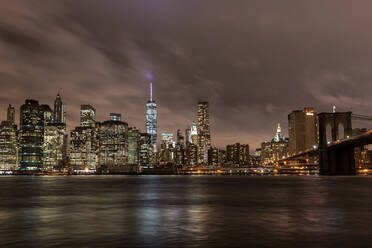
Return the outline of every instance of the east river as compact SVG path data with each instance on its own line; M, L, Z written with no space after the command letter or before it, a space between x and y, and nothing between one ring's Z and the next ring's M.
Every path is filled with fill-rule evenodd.
M1 176L0 181L0 247L170 247L372 247L372 176L329 177L319 176Z

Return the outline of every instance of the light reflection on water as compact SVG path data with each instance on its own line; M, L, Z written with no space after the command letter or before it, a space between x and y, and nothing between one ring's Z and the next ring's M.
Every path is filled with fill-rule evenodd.
M67 177L31 176L0 177L0 247L237 247L248 246L287 247L291 246L308 247L369 247L372 240L370 229L372 222L372 177L366 176L343 177L295 176L231 176L71 176Z

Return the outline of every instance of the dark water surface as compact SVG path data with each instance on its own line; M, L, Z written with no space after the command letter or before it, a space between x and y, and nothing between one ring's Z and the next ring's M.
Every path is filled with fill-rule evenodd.
M136 176L10 176L0 178L0 247L249 247L372 247L372 177L366 176L341 177L296 176Z

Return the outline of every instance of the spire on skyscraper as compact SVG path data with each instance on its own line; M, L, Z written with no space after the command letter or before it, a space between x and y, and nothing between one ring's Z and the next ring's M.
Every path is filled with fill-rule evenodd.
M279 142L279 141L284 139L283 135L281 130L280 123L278 123L277 130L276 135L275 133L274 140L275 142Z

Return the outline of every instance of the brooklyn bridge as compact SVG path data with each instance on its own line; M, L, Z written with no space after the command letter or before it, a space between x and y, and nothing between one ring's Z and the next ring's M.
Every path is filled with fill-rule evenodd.
M293 160L313 161L319 165L319 174L324 175L352 175L356 174L355 152L354 151L355 148L361 148L372 143L372 129L359 135L352 136L352 120L372 120L372 117L351 113L353 112L333 112L331 113L318 113L318 135L319 133L318 145L308 150L300 152L296 154L292 154L287 157L280 160L277 162L284 163Z

